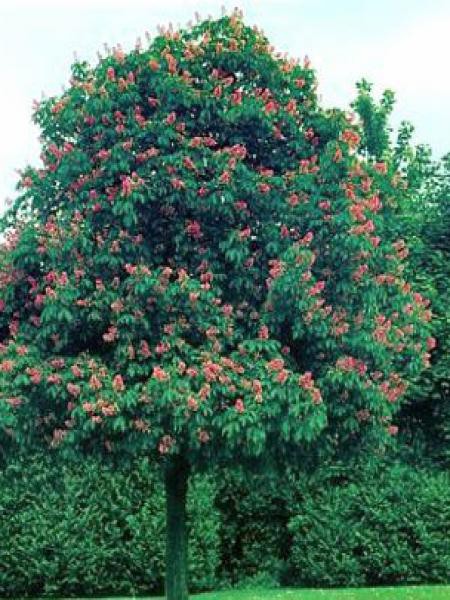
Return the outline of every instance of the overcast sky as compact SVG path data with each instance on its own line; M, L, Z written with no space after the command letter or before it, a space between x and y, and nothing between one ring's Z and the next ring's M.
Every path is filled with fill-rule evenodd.
M377 94L389 86L397 95L394 125L404 119L412 121L416 128L416 141L429 144L437 158L450 150L450 0L241 0L238 5L243 10L246 22L261 26L277 49L295 57L309 56L318 73L319 88L324 104L346 107L354 96L354 83L363 77L374 83ZM5 198L13 196L17 175L14 169L39 162L38 131L31 122L32 99L60 93L63 85L67 83L75 50L79 58L94 60L104 44L113 45L120 42L127 49L147 30L154 35L158 24L186 24L197 10L202 17L220 15L222 4L231 10L237 0L0 0L0 112L2 125L0 139L0 212L5 205Z

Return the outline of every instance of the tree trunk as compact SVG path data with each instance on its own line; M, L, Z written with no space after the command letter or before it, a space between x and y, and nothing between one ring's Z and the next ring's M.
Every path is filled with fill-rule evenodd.
M189 465L182 457L174 457L166 468L165 477L166 508L166 600L188 600L187 551L187 542L186 505L189 471Z

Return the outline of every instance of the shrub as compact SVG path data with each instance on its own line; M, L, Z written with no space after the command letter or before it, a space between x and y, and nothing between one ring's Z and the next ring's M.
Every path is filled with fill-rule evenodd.
M244 478L240 472L228 472L218 485L216 504L221 514L220 526L221 558L220 572L222 579L232 584L244 585L247 580L257 581L261 580L268 581L273 585L281 580L288 556L290 543L287 539L287 525L290 515L288 498L292 495L292 489L288 486L279 486L279 479L265 475L255 475Z
M450 522L450 482L448 474L417 470L399 465L376 471L366 470L360 480L339 486L325 486L323 481L297 504L294 515L289 522L289 530L293 538L289 561L291 584L321 586L434 583L450 581L450 544L447 527Z
M31 462L19 459L0 472L0 595L5 596L131 594L161 591L163 586L165 537L163 488L157 471L144 460L130 466L129 470L117 470L90 459L76 465L56 463L47 458L39 457ZM190 562L192 588L200 590L213 586L218 557L218 520L211 504L211 481L194 477L189 498L191 522Z

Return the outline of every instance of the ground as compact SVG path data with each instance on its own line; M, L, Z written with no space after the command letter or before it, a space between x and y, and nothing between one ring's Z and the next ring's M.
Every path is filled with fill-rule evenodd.
M273 590L249 590L212 593L193 596L197 600L450 600L450 586L434 586L422 587L400 587L330 590L303 590L295 589Z
M419 587L397 587L327 590L314 590L292 589L268 590L259 589L247 590L237 590L192 595L191 600L450 600L450 586L421 586ZM113 599L104 598L103 600L127 600L118 598ZM161 598L151 598L147 600L164 600Z

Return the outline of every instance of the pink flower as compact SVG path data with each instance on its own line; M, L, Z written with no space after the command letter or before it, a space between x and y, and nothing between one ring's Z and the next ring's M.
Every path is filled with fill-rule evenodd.
M58 278L58 284L61 285L67 285L69 278L67 277L67 273L64 271Z
M427 343L427 348L428 350L432 350L436 347L437 343L435 338L433 337L429 337L427 340L426 345Z
M110 404L105 404L107 405L102 406L101 411L104 416L114 416L116 413L117 412L115 406L114 406Z
M318 281L314 286L309 289L308 294L311 296L317 295L323 290L325 286L325 282L323 281Z
M122 195L124 196L128 196L132 193L133 189L132 180L129 176L123 178L122 183Z
M77 365L73 365L71 368L72 374L76 377L82 377L82 375L83 375L81 370Z
M31 382L36 385L40 384L41 378L41 372L36 368L27 368L26 372L30 378Z
M172 178L171 180L171 184L174 189L179 190L183 189L185 188L185 184L183 180L176 178Z
M113 379L112 385L114 390L117 392L124 391L125 387L123 379L121 375L117 374Z
M243 400L239 398L240 399L237 399L234 405L235 408L238 413L242 414L245 410L245 408Z
M152 353L151 352L148 344L147 341L143 340L140 344L140 353L143 358L146 359L150 357Z
M102 384L98 377L96 375L92 375L89 381L89 384L92 390L98 390L102 388Z
M278 359L273 359L267 363L267 368L271 371L280 371L283 369L284 365L284 360L281 358L276 358Z
M229 171L225 171L220 175L219 179L219 182L224 184L228 184L231 180L231 176Z
M284 268L284 263L279 260L273 259L269 261L269 266L271 267L269 271L269 275L274 279L275 279L280 276L283 272Z
M203 430L200 430L198 433L198 438L201 443L207 443L210 439L210 437L207 431Z
M311 372L305 372L304 374L299 377L299 384L303 389L310 390L314 388L314 381Z
M284 369L277 374L276 378L277 382L282 384L286 382L288 378L288 371Z
M303 237L300 241L300 244L303 245L309 245L312 241L314 237L314 235L312 231L308 231Z
M374 167L376 171L382 174L386 174L387 172L387 167L386 163L382 162L379 162L375 163Z
M106 342L110 343L114 342L117 338L117 328L113 326L111 326L106 333L103 334L103 340Z
M232 305L228 304L227 304L223 306L222 310L223 314L227 317L231 316L233 312L233 308Z
M388 433L392 436L393 436L397 435L398 431L398 426L392 425L390 425L387 429Z
M270 101L265 104L265 110L266 114L269 114L273 112L277 112L278 110L278 103L273 100Z
M152 377L160 381L166 381L169 377L169 375L159 366L155 366L153 370Z
M80 387L77 385L69 382L67 385L67 389L70 395L75 396L73 397L78 397L80 393Z
M168 116L166 119L166 123L170 125L174 123L176 120L176 112L172 111Z
M231 103L234 105L240 105L242 102L242 96L243 98L242 91L240 90L235 90L231 95Z
M115 79L115 72L113 67L108 67L107 72L107 79L110 81L114 81Z
M290 232L288 227L286 225L282 225L280 229L280 235L282 238L286 238L290 236Z
M240 240L246 239L246 238L250 237L251 233L251 231L250 227L247 226L247 227L240 231L238 235L239 235Z
M355 270L352 276L352 278L356 281L357 281L361 280L364 275L368 270L369 268L367 264L362 264Z
M22 403L22 399L17 397L12 397L7 399L6 398L6 403L13 408L15 408L19 407Z
M293 193L288 197L288 201L289 205L293 207L299 204L299 197L297 194Z
M198 403L196 399L192 396L188 398L187 403L188 408L193 411L197 411L198 407Z
M188 221L187 225L186 225L185 229L188 235L189 235L195 239L198 239L202 237L202 233L200 223L197 221Z
M216 381L218 377L222 370L221 366L215 363L211 362L207 362L203 367L203 372L205 377L208 382L215 381Z
M262 325L258 333L258 338L261 339L268 339L269 337L269 331L267 326L266 325Z

